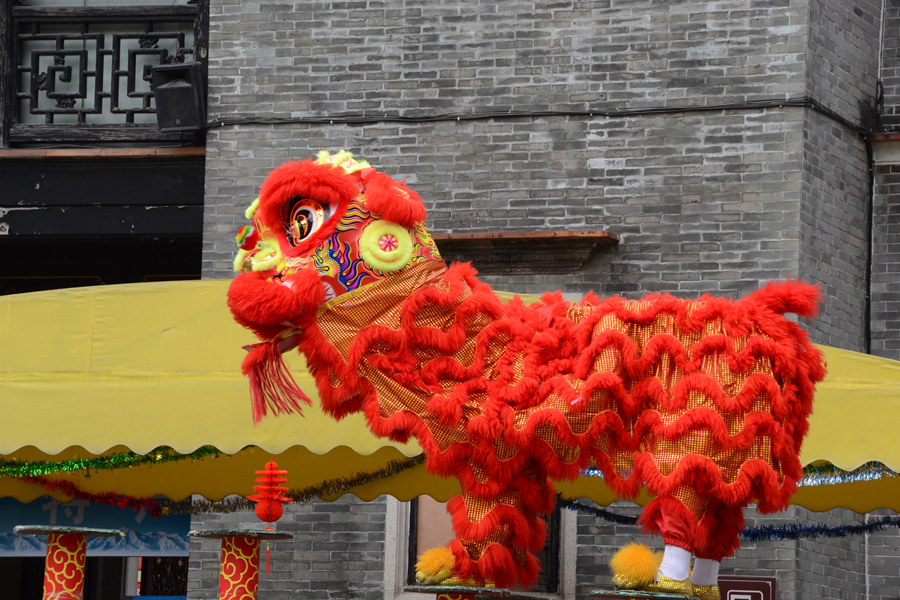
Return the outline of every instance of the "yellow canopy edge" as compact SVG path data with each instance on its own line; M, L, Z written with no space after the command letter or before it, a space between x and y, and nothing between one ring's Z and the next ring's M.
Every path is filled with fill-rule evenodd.
M185 454L207 444L231 454L250 444L276 454L298 444L319 455L344 444L363 456L390 446L411 457L422 451L416 443L402 445L376 438L367 431L363 415L354 415L339 422L325 416L317 405L304 408L303 415L268 416L255 426L252 421L248 383L239 371L245 345L257 341L252 334L233 322L225 302L228 281L195 281L119 285L14 295L0 298L0 329L7 332L0 343L0 401L6 414L0 425L0 454L10 454L25 446L34 446L51 455L75 445L96 454L121 445L143 454L163 444ZM286 359L298 384L311 399L318 396L302 357L290 352Z
M415 442L400 445L371 435L361 414L336 422L315 406L304 408L304 415L268 416L254 427L251 416L248 386L239 369L244 353L241 346L256 341L251 334L233 322L225 303L228 280L149 283L73 289L0 297L0 401L6 416L0 423L0 454L27 460L60 459L129 450L143 454L163 444L185 454L207 444L232 455L67 477L88 492L114 491L136 496L162 494L177 500L195 493L213 499L252 491L253 471L273 457L291 473L288 485L294 489L381 469L390 462L421 453ZM830 373L818 387L814 412L801 457L804 465L821 459L848 470L874 460L900 471L900 448L891 440L900 427L900 363L893 361L823 346ZM841 506L862 512L881 506L900 511L900 482L889 480L799 489L793 501L816 511ZM425 494L444 500L458 493L458 482L429 476L421 466L349 491L367 501L387 492L403 500ZM589 497L604 505L615 499L598 478L583 477L573 482L559 482L557 488L568 497ZM0 480L0 495L27 501L47 492L7 477ZM314 401L318 394L301 358L294 353L286 359L299 385Z

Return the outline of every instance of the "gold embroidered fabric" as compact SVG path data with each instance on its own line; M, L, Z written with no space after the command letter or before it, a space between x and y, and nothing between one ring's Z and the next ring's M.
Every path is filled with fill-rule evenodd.
M704 303L669 299L664 311L655 301L616 301L614 308L586 303L571 305L555 323L539 319L532 308L510 308L504 315L477 308L476 293L462 281L448 281L441 261L424 261L324 307L316 317L321 331L346 360L358 335L381 328L355 368L377 391L378 417L385 420L404 412L424 423L440 453L464 447L470 473L482 484L491 480L508 481L509 471L521 468L542 448L549 448L559 466L582 466L592 458L614 487L634 477L644 480L650 468L663 478L687 476L680 467L687 457L702 457L715 466L711 474L727 486L735 483L750 460L774 472L780 488L785 478L772 435L784 435L785 415L778 417L767 385L753 389L752 378L774 383L781 395L789 381L778 379L769 351L747 352L751 339L771 341L758 327L735 329L736 317L720 312L706 317ZM687 485L668 485L672 495L699 517L711 499ZM492 498L480 497L467 506L469 521L478 522L497 504L521 505L502 494ZM462 540L478 556L489 543L506 543L505 529L477 542ZM402 313L405 300L429 285L435 292L408 314ZM569 332L558 342L540 342L544 330ZM640 472L636 471L636 457L650 457ZM748 429L758 426L762 415L768 424L760 430Z
M400 326L399 316L404 301L415 290L441 283L441 279L446 270L444 262L438 258L411 265L394 276L381 280L338 297L322 306L317 313L317 322L323 334L341 353L347 361L349 347L362 329L370 325L378 325L397 330ZM448 324L442 312L436 309L431 311L431 326L438 327ZM421 317L422 324L429 320Z

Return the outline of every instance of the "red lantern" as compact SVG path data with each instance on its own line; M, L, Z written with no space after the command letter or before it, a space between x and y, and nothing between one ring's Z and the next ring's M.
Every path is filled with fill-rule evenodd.
M259 493L248 496L248 500L258 502L255 508L256 516L266 523L276 522L283 514L283 504L293 501L281 494L289 489L278 484L286 482L287 470L278 470L278 464L270 460L263 471L256 471L256 474L261 476L256 479L258 484L252 489ZM269 573L269 548L267 542L266 549L266 572ZM267 530L274 529L267 527Z
M267 523L271 523L277 521L283 514L283 507L280 501L267 498L259 501L256 506L255 509L256 514L259 519Z

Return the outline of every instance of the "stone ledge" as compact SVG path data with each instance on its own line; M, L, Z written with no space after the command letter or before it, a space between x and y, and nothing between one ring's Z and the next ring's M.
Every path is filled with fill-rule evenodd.
M545 274L577 273L596 253L618 243L619 239L617 234L601 230L557 230L552 231L431 233L442 256L448 263L458 261L470 261L479 272L486 275Z
M205 147L173 147L171 148L82 148L60 149L0 149L0 160L7 159L36 159L59 158L150 158L200 156L204 156L206 152Z

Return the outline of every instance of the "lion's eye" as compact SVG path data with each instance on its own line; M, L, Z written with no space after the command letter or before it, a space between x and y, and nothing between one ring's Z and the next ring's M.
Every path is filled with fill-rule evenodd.
M286 220L286 237L291 246L295 247L306 240L323 225L326 219L326 215L321 205L313 200L305 199L296 199L290 206L290 211Z

